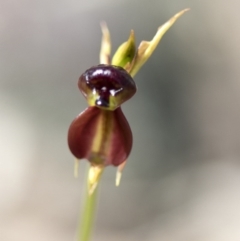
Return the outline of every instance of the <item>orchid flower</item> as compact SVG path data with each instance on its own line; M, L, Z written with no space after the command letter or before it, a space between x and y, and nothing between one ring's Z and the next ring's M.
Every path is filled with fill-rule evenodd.
M183 13L189 9L185 9L174 16L157 30L156 34L150 42L142 41L137 49L135 45L134 31L131 30L129 38L126 42L121 45L111 59L111 43L109 31L106 24L102 24L102 42L100 54L100 64L92 67L85 71L80 77L78 83L78 87L86 99L89 107L77 116L70 126L68 134L68 143L70 150L77 160L76 165L80 159L87 159L90 163L90 167L88 177L88 188L89 194L93 193L97 185L101 175L105 167L111 165L118 167L116 179L116 185L119 185L122 171L132 148L132 134L131 129L121 109L121 105L132 97L136 92L137 88L135 83L133 77L152 54L162 37L165 33Z

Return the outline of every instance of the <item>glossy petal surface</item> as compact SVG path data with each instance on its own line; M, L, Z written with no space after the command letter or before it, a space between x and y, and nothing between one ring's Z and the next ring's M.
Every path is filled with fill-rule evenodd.
M89 69L85 71L85 73L81 75L79 79L78 86L81 91L86 98L90 106L96 106L103 109L110 110L114 110L120 106L124 102L131 98L136 92L136 87L135 83L132 78L122 67L110 65L97 65L99 66L94 66Z

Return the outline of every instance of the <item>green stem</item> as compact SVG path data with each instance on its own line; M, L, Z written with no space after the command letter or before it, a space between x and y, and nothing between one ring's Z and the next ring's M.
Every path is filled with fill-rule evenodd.
M92 232L93 226L94 221L97 196L97 190L98 188L96 187L92 194L89 194L88 189L87 190L85 204L83 213L80 217L81 222L79 222L79 224L77 234L77 241L89 241Z

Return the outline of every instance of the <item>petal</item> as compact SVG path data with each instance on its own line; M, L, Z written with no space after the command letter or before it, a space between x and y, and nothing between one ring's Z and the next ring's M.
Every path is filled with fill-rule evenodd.
M163 36L167 31L175 22L175 21L187 11L190 9L184 9L175 15L164 24L158 28L158 30L156 34L151 41L142 41L139 46L138 49L138 51L134 59L132 64L129 69L127 69L131 76L134 76L145 62L147 61L152 54L155 49L159 43Z

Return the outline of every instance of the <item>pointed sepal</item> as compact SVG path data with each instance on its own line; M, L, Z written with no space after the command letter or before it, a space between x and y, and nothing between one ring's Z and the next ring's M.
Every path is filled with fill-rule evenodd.
M102 38L100 54L100 63L103 64L110 64L111 62L110 58L111 50L111 42L110 33L107 26L105 22L102 22L101 25L102 34Z
M163 36L167 31L175 22L175 21L187 11L190 9L184 9L175 15L164 24L158 28L158 30L156 34L151 41L142 41L139 46L136 54L131 66L130 66L128 70L132 77L133 76L134 76L145 62L147 61L152 54L155 49L159 43Z
M119 66L124 68L129 64L131 63L135 55L136 50L135 43L134 31L132 29L128 40L121 45L120 46L117 50L112 59L112 65L114 65Z

